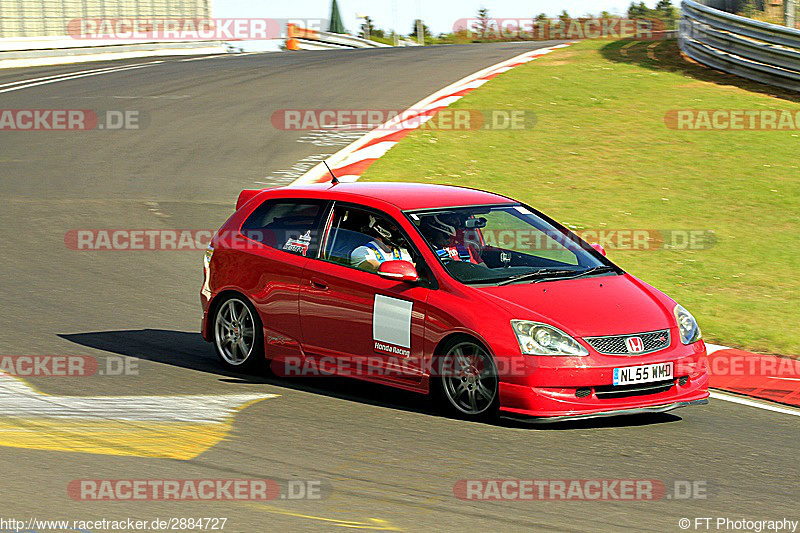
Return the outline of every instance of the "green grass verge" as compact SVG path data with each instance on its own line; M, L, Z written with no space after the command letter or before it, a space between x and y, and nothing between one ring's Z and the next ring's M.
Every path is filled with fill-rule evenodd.
M610 251L609 257L636 276L666 292L697 316L707 341L767 353L800 354L800 245L800 131L675 131L664 126L667 111L685 109L800 110L800 98L683 61L673 40L659 44L591 41L563 49L500 76L455 104L456 109L527 109L537 113L536 127L520 131L414 131L367 171L364 181L408 181L453 184L480 188L515 197L574 227L598 229L687 229L714 230L718 242L709 250Z

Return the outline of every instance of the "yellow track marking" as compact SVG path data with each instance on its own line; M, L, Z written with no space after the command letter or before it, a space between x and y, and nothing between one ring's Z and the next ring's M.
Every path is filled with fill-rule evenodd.
M227 438L232 428L236 413L255 403L278 396L273 394L208 395L188 396L112 396L94 397L60 396L44 394L20 378L0 373L0 446L42 450L186 460L194 458Z
M108 455L165 458L184 460L192 459L223 440L231 429L232 424L132 423L128 421L97 421L30 419L0 418L0 446L42 450L76 452Z
M385 520L376 518L369 518L364 522L346 520L331 518L309 515L288 511L267 505L246 502L244 504L264 512L324 522L330 523L334 526L355 529L364 529L388 531L403 531L399 528L393 526Z

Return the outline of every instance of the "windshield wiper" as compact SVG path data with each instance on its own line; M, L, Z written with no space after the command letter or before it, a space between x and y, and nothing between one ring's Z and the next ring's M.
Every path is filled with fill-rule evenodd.
M614 267L605 265L587 269L582 271L564 270L540 269L532 272L516 275L500 282L496 285L500 286L522 281L531 280L536 283L556 278L559 279L573 279L585 276L615 271Z
M559 279L574 279L586 276L605 273L609 272L616 271L615 267L603 265L604 266L600 266L591 268L576 273L572 276L566 277L562 277L558 276ZM549 278L540 278L533 282L535 283L547 280Z
M520 281L533 280L542 277L559 276L569 274L576 274L575 270L554 270L545 268L530 272L516 275L502 281L497 284L499 286L505 285Z

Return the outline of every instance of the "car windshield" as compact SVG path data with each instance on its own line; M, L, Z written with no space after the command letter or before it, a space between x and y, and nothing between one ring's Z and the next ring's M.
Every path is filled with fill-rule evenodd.
M615 267L568 230L553 223L524 206L512 205L466 207L408 212L407 214L448 272L456 279L467 284L496 284L544 281L617 272Z

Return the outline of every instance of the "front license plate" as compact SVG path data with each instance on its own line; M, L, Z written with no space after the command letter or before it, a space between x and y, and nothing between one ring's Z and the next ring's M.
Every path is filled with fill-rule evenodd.
M668 362L631 367L615 368L613 376L613 386L646 383L673 379L673 362Z

